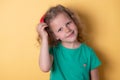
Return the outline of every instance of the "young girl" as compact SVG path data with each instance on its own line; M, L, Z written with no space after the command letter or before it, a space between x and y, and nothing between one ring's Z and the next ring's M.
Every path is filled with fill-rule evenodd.
M101 64L100 60L98 58L92 48L91 48L84 43L83 30L83 25L82 27L80 21L77 17L71 10L61 5L56 5L58 6L52 7L50 8L41 19L41 21L38 25L37 27L37 31L39 35L38 40L40 41L41 45L40 55L39 62L40 67L43 72L47 72L51 70L50 76L50 80L99 80L97 67L101 65Z

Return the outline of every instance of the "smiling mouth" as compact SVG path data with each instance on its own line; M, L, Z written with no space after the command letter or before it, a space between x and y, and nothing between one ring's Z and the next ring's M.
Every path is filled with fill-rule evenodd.
M71 37L74 33L74 31L72 31L67 37L67 38Z

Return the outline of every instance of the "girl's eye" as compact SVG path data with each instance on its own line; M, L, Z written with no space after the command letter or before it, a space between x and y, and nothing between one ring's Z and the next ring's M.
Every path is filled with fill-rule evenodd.
M68 21L70 22L67 22L66 26L67 24L67 26L71 24L69 23L72 23L72 21Z
M62 31L62 28L58 29L57 33L58 32Z

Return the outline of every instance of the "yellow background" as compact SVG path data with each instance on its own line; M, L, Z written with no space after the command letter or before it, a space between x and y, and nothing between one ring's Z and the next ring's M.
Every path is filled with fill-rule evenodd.
M40 18L49 7L58 4L62 4L75 10L79 12L79 14L83 20L87 28L89 40L88 44L95 49L96 52L102 62L102 66L99 68L101 80L120 80L120 57L119 59L120 53L120 5L120 1L118 0L0 0L0 80L48 80L49 78L49 73L44 73L40 71L38 63L39 51L38 43L37 43L36 39L37 35L36 30L36 26L39 21Z

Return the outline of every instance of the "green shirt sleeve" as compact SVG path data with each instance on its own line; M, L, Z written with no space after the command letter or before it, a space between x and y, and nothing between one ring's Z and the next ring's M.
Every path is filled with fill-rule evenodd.
M101 62L97 56L93 49L91 49L90 60L91 60L90 69L92 70L100 66L101 64Z

